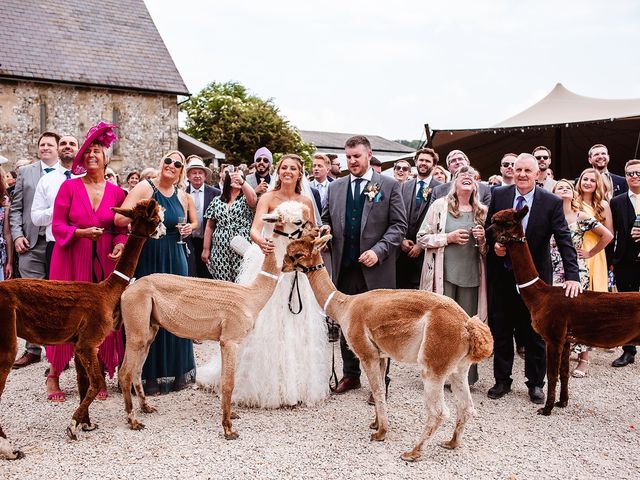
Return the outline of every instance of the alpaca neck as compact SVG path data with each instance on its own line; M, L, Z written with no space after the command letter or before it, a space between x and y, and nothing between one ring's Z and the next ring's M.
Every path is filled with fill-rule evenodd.
M278 281L278 277L280 273L280 268L277 263L276 254L272 252L264 257L261 270L253 281L249 286L254 292L252 295L253 307L257 309L256 314L262 309L269 299L274 291Z
M115 270L130 278L134 275L138 260L147 237L141 237L130 235L124 247L121 257L116 265ZM105 281L110 287L118 286L123 291L129 283L123 278L112 272Z
M510 256L516 281L519 284L525 284L539 276L532 258L527 242L511 242L507 244L507 249Z
M338 322L344 330L348 324L348 319L344 312L346 311L345 304L350 297L338 291L325 268L320 269L306 274L308 278L316 300L321 308L326 308L325 313ZM318 254L315 259L317 264L323 263L321 258ZM327 300L332 296L330 301L327 305Z

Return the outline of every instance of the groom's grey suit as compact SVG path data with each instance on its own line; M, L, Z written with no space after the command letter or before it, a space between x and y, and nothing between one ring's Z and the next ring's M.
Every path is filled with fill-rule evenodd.
M328 188L327 204L322 213L323 224L331 226L332 276L337 288L344 293L355 294L374 289L387 288L396 288L396 263L398 249L407 229L406 213L400 186L394 179L373 172L370 183L362 182L360 200L362 208L361 213L359 242L355 242L359 249L356 258L349 258L349 248L354 246L349 236L349 222L357 222L358 214L348 218L347 203L356 201L350 192L352 175L348 175L331 183ZM348 348L342 336L341 343L344 376L350 378L360 378L360 369L358 360ZM357 256L370 249L378 256L378 263L371 267L366 267L357 261ZM365 193L369 184L378 185L381 193L377 199L371 201Z

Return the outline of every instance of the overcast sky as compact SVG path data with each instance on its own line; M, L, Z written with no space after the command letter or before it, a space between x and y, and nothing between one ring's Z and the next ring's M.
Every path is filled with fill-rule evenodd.
M390 138L421 139L425 122L436 128L465 128L490 126L517 113L547 94L558 81L577 94L605 98L640 98L640 1L507 1L396 1L326 0L319 2L294 1L182 0L144 0L190 92L194 94L211 82L238 81L262 98L272 98L283 114L299 129L374 134Z

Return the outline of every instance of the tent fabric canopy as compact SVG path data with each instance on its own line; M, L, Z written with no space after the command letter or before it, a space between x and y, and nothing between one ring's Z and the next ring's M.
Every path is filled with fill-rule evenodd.
M557 178L565 177L574 178L584 169L588 167L587 154L590 147L597 143L606 144L611 157L609 168L614 173L622 173L625 161L637 157L640 136L640 99L599 99L578 95L566 89L562 84L558 83L548 95L527 109L491 127L485 128L450 130L434 130L428 142L444 157L452 149L462 149L485 178L494 173L499 173L499 161L505 153L531 152L536 146L544 145L550 148L552 153L552 168Z

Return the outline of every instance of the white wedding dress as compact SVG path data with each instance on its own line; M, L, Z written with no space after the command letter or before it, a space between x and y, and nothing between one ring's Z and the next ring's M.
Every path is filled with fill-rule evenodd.
M302 309L299 314L291 313L289 306L289 297L296 272L282 274L272 296L256 319L255 329L251 332L240 347L236 366L235 385L232 399L234 403L246 406L266 408L275 408L300 404L313 405L329 396L330 359L327 344L327 328L324 314L316 301L306 275L299 273L298 280ZM216 343L216 350L210 361L197 369L196 381L199 385L219 392L221 364L219 347ZM261 269L264 256L259 247L253 243L245 253L241 272L236 282L243 284L251 283ZM286 209L292 220L302 219L302 204L298 202L284 202L277 209ZM277 261L281 266L289 239L282 236L273 236ZM292 310L299 311L298 294L295 289L292 298ZM298 225L287 223L283 230L288 233L297 229Z

